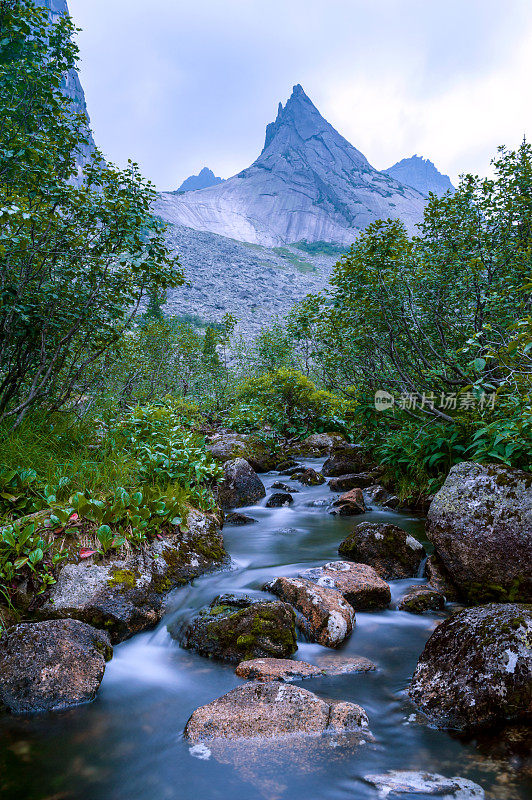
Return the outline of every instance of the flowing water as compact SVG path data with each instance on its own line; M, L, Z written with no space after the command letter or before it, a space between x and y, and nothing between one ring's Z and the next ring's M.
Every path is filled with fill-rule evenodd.
M191 747L181 734L192 711L242 683L231 665L211 661L180 648L167 632L167 623L176 619L183 623L221 592L245 592L259 595L264 582L278 575L294 575L302 569L338 559L337 546L359 519L329 516L326 504L332 497L327 485L308 488L295 484L299 490L291 508L266 509L263 504L240 510L258 520L254 525L224 528L225 546L232 559L232 569L203 576L190 585L176 590L170 598L168 615L154 631L141 634L116 647L95 702L60 714L27 718L1 717L0 722L0 797L21 800L249 800L253 798L272 800L375 800L378 792L362 780L364 775L395 769L412 769L466 777L482 785L492 800L525 800L531 790L517 774L518 758L490 741L465 741L429 727L407 699L406 688L424 644L443 613L416 615L396 610L356 614L356 630L339 653L368 657L379 666L375 672L307 680L299 684L321 696L357 702L367 710L375 740L354 749L326 736L321 741L250 744L211 753L210 747ZM396 513L374 506L363 520L393 522L425 542L423 520L410 513ZM332 650L301 641L295 657L311 663ZM408 586L424 580L391 581L393 601L400 597ZM261 476L268 489L279 475ZM308 459L308 464L319 468L321 461Z

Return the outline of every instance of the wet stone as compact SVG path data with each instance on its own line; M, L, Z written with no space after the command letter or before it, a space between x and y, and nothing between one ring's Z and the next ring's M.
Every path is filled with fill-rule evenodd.
M272 488L283 491L289 493L297 493L301 490L280 481L276 481L272 484Z
M425 549L416 539L401 528L392 524L363 522L357 525L349 536L341 542L338 549L339 555L356 562L368 564L374 568L383 579L399 579L417 576L422 562L426 555Z
M266 503L266 508L277 508L291 505L293 502L293 498L291 494L284 492L277 492L270 496Z
M469 780L459 777L448 778L441 775L424 772L408 771L392 771L379 775L365 775L364 780L376 787L379 791L379 797L384 798L405 795L419 797L423 796L436 797L440 800L484 800L485 794L482 788L477 784Z
M434 611L443 610L445 603L445 599L442 594L426 586L415 586L408 591L401 600L398 606L399 610L407 611L411 613L421 614L427 611Z
M350 605L356 610L373 610L385 608L389 605L391 598L390 587L377 573L373 568L365 564L355 564L344 561L328 562L323 566L306 570L300 573L299 577L315 583L320 586L335 589L340 592Z

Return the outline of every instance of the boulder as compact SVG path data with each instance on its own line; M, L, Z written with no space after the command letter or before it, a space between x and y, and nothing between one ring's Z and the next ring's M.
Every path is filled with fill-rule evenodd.
M299 482L304 485L311 486L321 485L321 484L325 483L325 479L322 475L311 468L307 468L301 473L297 473L292 476Z
M287 459L280 462L275 466L275 470L282 474L286 473L292 470L299 465L297 463L294 459Z
M277 492L270 496L266 503L266 508L277 508L289 505L293 503L293 499L292 495L286 492Z
M267 495L264 485L249 463L244 459L238 458L224 463L223 468L224 476L217 488L216 494L218 504L224 509L252 505Z
M337 451L326 460L322 468L322 474L328 477L340 477L344 475L358 473L365 471L374 467L373 461L361 447L354 445L348 445Z
M329 482L329 487L332 492L345 492L349 490L358 488L363 489L372 484L374 477L372 473L366 472L343 475L335 478L331 478Z
M253 518L243 514L237 512L233 512L225 515L224 519L224 523L230 525L238 526L242 526L256 523L257 520Z
M235 671L237 676L243 678L251 680L269 681L273 680L287 682L308 678L319 677L325 674L319 668L302 661L297 661L286 659L265 658L263 659L257 659L241 662L237 667Z
M300 614L302 618L298 618L298 625L310 639L324 646L335 648L340 646L350 635L355 624L355 616L352 608L335 589L321 587L305 579L280 577L265 586L266 589L292 605Z
M394 510L401 507L404 507L404 504L397 495L390 494L386 499L382 501L382 507L385 508Z
M482 788L477 784L467 779L459 777L448 778L441 775L423 772L400 770L393 770L384 774L364 776L364 780L376 787L381 798L395 797L399 795L436 797L440 800L484 800L485 794Z
M373 610L387 607L391 599L390 587L377 573L373 568L365 564L358 564L342 561L328 562L324 566L306 570L300 573L299 577L317 584L318 586L337 590L355 610Z
M366 512L366 507L363 495L362 489L358 488L355 488L343 494L333 502L333 510L331 513L343 516L349 516L361 514Z
M471 730L505 722L529 717L532 711L532 607L524 604L491 604L464 610L447 619L437 627L429 639L418 662L409 691L410 697L438 727Z
M328 703L303 688L274 681L253 681L237 688L207 705L197 709L190 718L185 729L185 736L192 741L198 741L221 738L226 739L275 738L279 737L368 731L368 717L361 707L351 703Z
M105 672L105 664L112 656L112 649L108 634L77 620L66 619L20 624L5 630L0 639L0 704L15 714L23 714L48 711L56 711L91 701L95 696Z
M444 609L445 600L444 596L440 593L426 586L420 585L409 588L411 589L404 595L397 607L401 610L419 614L429 611L435 611Z
M340 434L336 433L320 433L310 435L305 439L297 443L292 446L292 451L295 455L311 457L317 457L332 453L335 449L344 447L348 444L344 437Z
M371 565L383 579L399 579L417 576L421 565L426 555L425 549L416 539L401 528L392 524L364 522L357 525L349 536L341 542L338 548L339 555L346 559Z
M393 496L390 493L386 488L379 484L374 484L369 486L365 489L365 493L368 498L372 502L379 504L383 503L387 500Z
M214 599L210 606L203 610L182 630L180 624L169 625L169 632L184 648L194 650L204 656L235 663L245 660L265 657L286 658L296 651L295 615L293 609L285 603L277 601L259 601L249 597L236 597L232 595L223 595Z
M174 525L161 540L155 540L142 550L132 550L125 556L112 555L99 562L88 559L75 563L68 563L61 570L55 584L51 586L49 599L38 612L41 618L74 618L107 630L113 642L119 642L142 630L155 626L162 619L164 597L170 590L226 563L227 559L221 532L213 516L192 509L188 515L184 532Z
M260 440L247 434L239 434L228 431L221 431L210 439L206 447L216 461L223 463L241 458L247 461L255 472L267 472L275 468L279 460L279 454L274 452Z
M489 600L515 600L532 601L532 474L499 465L482 465L471 462L462 462L451 469L443 486L435 496L428 510L427 535L434 546L436 554L463 595L471 602L485 602Z
M431 588L444 595L447 601L454 602L459 600L460 595L449 574L441 562L435 554L431 554L427 559L425 566L425 575Z
M286 483L279 481L275 481L272 485L272 489L277 489L289 493L298 493L300 490Z

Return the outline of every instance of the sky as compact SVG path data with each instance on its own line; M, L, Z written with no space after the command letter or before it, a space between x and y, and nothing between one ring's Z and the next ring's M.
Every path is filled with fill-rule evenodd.
M324 117L380 170L413 153L429 158L456 183L461 172L487 175L498 145L517 146L525 133L532 139L532 0L267 0L69 0L70 13L81 31L78 38L82 61L80 72L96 142L108 159L122 166L131 157L160 190L176 189L184 178L208 165L220 177L228 177L253 163L263 147L266 124L275 118L279 101L285 103L295 83L300 83Z

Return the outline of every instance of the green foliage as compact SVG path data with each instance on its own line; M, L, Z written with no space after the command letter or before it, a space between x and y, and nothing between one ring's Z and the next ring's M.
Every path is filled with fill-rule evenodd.
M178 261L166 248L163 225L150 213L156 190L142 178L134 162L122 171L106 163L97 149L91 153L80 176L77 164L81 154L91 149L86 117L72 111L72 101L61 91L65 72L76 65L77 49L72 40L74 31L69 18L63 16L54 24L48 23L46 13L24 0L9 0L0 4L0 261L0 417L18 425L32 407L40 406L50 412L84 396L93 383L95 365L117 345L146 292L159 293L184 282Z
M255 430L267 425L286 438L300 438L313 432L336 431L345 431L348 424L347 420L352 414L349 404L323 390L318 390L314 384L300 372L283 367L267 374L246 380L238 387L236 393L237 403L229 418L229 424L239 430Z
M63 552L58 552L51 558L45 559L48 555L51 548L50 543L43 539L35 523L28 521L4 526L0 530L0 593L9 605L12 586L27 576L34 585L37 593L42 593L51 584L55 582L53 575L53 568L64 556Z

